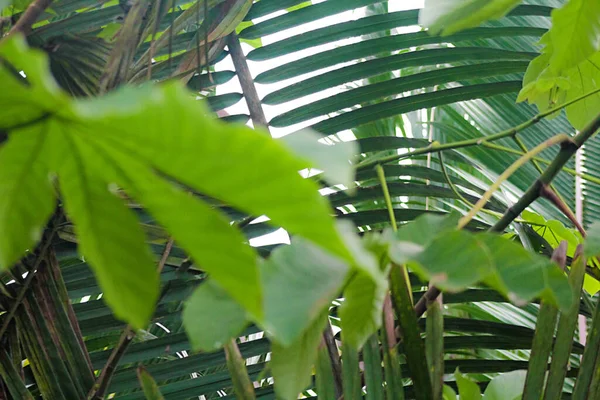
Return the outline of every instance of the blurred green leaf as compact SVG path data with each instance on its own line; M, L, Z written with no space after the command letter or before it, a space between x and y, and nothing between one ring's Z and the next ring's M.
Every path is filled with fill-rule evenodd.
M480 389L478 385L474 382L469 379L464 375L457 369L454 375L455 377L459 392L460 400L480 400L482 397Z
M507 14L510 10L517 6L523 0L425 0L425 6L421 11L419 15L419 23L424 26L429 28L430 34L435 35L440 34L444 36L452 34L468 28L476 27L487 20L500 18Z
M349 268L347 264L338 258L334 257L302 238L296 237L289 246L283 246L275 250L263 264L261 270L261 277L264 290L264 305L265 309L264 328L277 339L280 344L286 346L292 344L316 318L322 315L339 293L344 282Z
M159 390L158 386L153 378L144 367L140 366L137 370L138 379L143 390L145 396L147 400L163 400L164 398Z
M311 382L311 373L317 357L318 346L322 339L322 334L327 322L327 317L325 312L317 318L316 318L308 329L294 342L288 346L284 346L274 340L272 343L272 354L270 364L273 377L275 381L275 390L277 397L283 400L292 400L298 398L298 394L304 390Z
M334 145L328 145L317 141L323 137L319 134L308 129L305 129L300 131L287 135L280 139L284 143L296 154L303 159L305 159L315 168L322 170L324 178L331 185L343 184L348 188L354 188L355 172L352 164L359 151L358 147L355 141L335 143Z
M373 253L365 247L365 243L354 233L349 231L351 224L339 224L345 238L348 248L352 251L355 261L353 265L355 270L344 290L344 302L340 308L341 327L344 333L344 339L351 346L357 349L361 347L371 334L375 333L381 324L381 313L383 302L388 286L388 282L386 278L386 272L381 270Z
M0 236L0 270L9 268L23 256L27 250L32 250L40 239L47 221L53 212L56 200L48 163L48 154L52 151L47 140L48 130L40 125L21 129L14 135L0 149L0 232L11 232Z
M198 287L186 301L183 316L184 325L192 346L193 350L208 352L217 350L223 346L227 341L240 335L248 323L245 310L226 292L215 282L209 279Z
M526 375L526 370L519 370L501 374L494 378L487 387L484 393L482 400L518 400L522 395L525 383Z

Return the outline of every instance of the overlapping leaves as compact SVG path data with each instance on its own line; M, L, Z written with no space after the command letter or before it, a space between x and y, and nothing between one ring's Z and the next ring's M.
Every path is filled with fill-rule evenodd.
M480 283L485 283L518 305L540 297L558 305L562 309L568 309L572 301L571 291L564 273L548 259L526 250L517 243L499 235L484 233L477 234L452 229L455 217L451 216L447 218L432 215L419 218L407 226L399 230L395 240L390 246L390 258L400 264L409 262L414 271L441 289L453 292L460 291Z
M0 239L0 266L7 268L36 243L56 201L53 185L56 181L67 213L75 225L81 253L94 268L107 301L117 315L139 329L149 320L158 294L158 277L152 257L136 219L122 198L125 193L144 205L151 213L228 294L256 318L262 318L262 290L255 251L244 242L243 235L229 224L227 218L199 199L195 193L202 193L253 215L267 215L272 222L312 241L342 259L352 259L335 227L329 207L312 181L301 178L297 171L313 166L304 156L298 157L285 145L242 126L228 126L216 120L183 88L177 84L124 89L100 98L74 101L60 91L48 72L47 61L38 53L27 48L22 37L13 37L3 42L0 51L2 81L13 89L0 94L1 110L13 110L0 115L0 129L8 132L10 138L0 151L1 168L0 225L3 232L14 232Z

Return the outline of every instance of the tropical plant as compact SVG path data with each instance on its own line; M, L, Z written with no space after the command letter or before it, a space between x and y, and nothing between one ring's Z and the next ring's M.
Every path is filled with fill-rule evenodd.
M593 137L600 125L596 59L599 53L600 9L595 1L427 0L423 10L390 11L394 3L371 0L328 0L314 4L303 0L104 1L70 0L0 1L0 135L0 398L90 399L274 398L318 397L322 398L515 399L600 398L600 308L596 304L600 226L592 224L598 205L597 139ZM283 228L291 235L291 245L248 246L248 241ZM306 24L354 11L354 19L304 31ZM242 92L220 93L220 88L237 76ZM228 115L223 111L245 100L247 113ZM294 132L277 140L264 133L278 129ZM230 58L235 70L217 70L214 65ZM268 44L267 38L288 30L287 38ZM277 87L261 98L257 91L267 84ZM268 64L266 71L253 76L253 65ZM264 106L273 106L277 114L268 121ZM252 121L256 131L240 124ZM244 54L243 42L254 47Z

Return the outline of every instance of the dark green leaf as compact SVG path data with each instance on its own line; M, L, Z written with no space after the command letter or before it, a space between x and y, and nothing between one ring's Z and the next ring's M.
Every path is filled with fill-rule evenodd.
M208 280L196 289L186 302L183 314L184 325L193 349L208 352L221 348L227 341L240 335L248 323L245 310L226 292L215 282Z

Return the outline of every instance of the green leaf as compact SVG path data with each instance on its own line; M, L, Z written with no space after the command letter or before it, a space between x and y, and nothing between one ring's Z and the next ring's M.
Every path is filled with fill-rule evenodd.
M454 227L452 215L446 221L436 216L427 216L427 218L421 217L399 230L394 241L390 245L389 255L392 260L399 264L410 262L409 266L424 279L444 290L454 292L461 291L478 282L484 282L491 286L513 302L521 304L538 297L546 299L563 310L568 308L572 302L571 291L563 272L549 260L536 254L529 252L518 244L502 236L486 233L475 235L466 231L448 230Z
M145 241L144 234L134 214L112 190L116 190L115 184L104 179L104 165L88 161L94 158L96 148L90 147L85 138L55 123L51 132L57 165L54 165L58 173L60 186L67 213L74 222L81 252L92 267L104 293L104 299L111 307L117 317L130 323L136 329L142 329L151 317L158 294L158 276L153 258Z
M376 279L363 272L357 272L347 285L344 291L344 302L340 308L339 312L344 339L351 346L357 349L361 347L369 337L372 334L378 329L381 324L381 311L387 288L387 281L382 274L381 279Z
M322 334L327 322L327 315L324 313L311 324L311 325L296 341L288 346L284 346L274 341L272 343L272 353L270 365L275 383L275 390L277 397L283 400L292 400L298 398L298 394L306 388L311 382L311 374L313 366L317 358L317 354L318 346L322 339Z
M497 19L502 17L519 4L522 0L425 0L425 7L421 11L419 18L419 24L429 28L430 33L434 35L441 34L445 36L455 33L468 28L473 28L490 19Z
M41 237L43 231L47 221L53 211L56 201L52 184L52 180L47 163L47 156L51 149L47 140L48 132L45 125L38 125L24 128L10 135L8 140L0 150L0 231L6 233L0 236L0 270L9 268L23 256L27 250L32 250Z
M469 379L464 375L457 369L454 375L457 383L459 392L460 400L480 400L482 396L479 386L474 382Z
M442 215L426 214L420 216L410 223L398 230L395 236L396 240L392 241L389 251L391 259L398 264L403 264L410 260L415 260L434 239L436 236L440 235L444 232L452 230L456 228L460 215L457 213L451 213L446 216Z
M599 222L595 222L589 227L587 231L587 235L584 244L584 254L586 258L594 257L600 254L600 220Z
M184 325L191 344L194 350L208 352L217 350L223 346L227 341L240 335L248 323L245 310L225 291L215 282L209 279L195 290L185 303L183 314Z
M293 239L291 245L279 247L262 266L261 273L264 297L265 316L263 326L280 344L285 346L293 343L318 316L322 315L324 309L327 310L331 302L339 293L346 278L348 268L347 264L338 258L334 257L307 241L298 237ZM302 301L290 301L290 299L302 299Z
M499 375L493 379L487 387L482 398L484 400L519 400L523 392L526 376L526 370L518 370Z
M0 82L2 82L2 90L0 94L0 130L5 130L41 118L50 112L54 112L65 116L69 115L68 98L60 89L51 75L47 58L44 53L38 50L29 50L25 40L21 35L12 35L0 41ZM23 70L26 78L19 74Z
M262 295L257 264L257 253L245 241L243 234L230 225L226 217L198 199L159 177L145 165L124 152L113 142L97 144L97 151L103 151L110 164L105 166L106 175L113 169L115 181L149 210L159 223L163 226L176 238L179 245L187 250L196 262L218 282L221 287L256 318L260 319L262 315Z
M381 312L385 295L388 287L388 282L386 278L386 272L381 270L373 251L377 251L377 244L366 240L362 240L355 234L351 224L344 221L338 224L340 231L344 237L348 248L352 251L354 261L353 265L355 272L344 289L344 302L340 308L341 325L345 342L357 349L361 347L371 334L375 333L381 324Z
M515 242L498 235L486 233L477 236L485 246L495 265L492 276L486 277L485 282L516 304L523 304L539 297L556 305L562 310L568 310L573 301L572 293L566 277L562 270L550 260L537 254L528 251Z
M189 93L178 84L166 84L158 90L151 87L131 89L80 104L79 112L91 121L119 128L105 131L102 139L118 144L124 151L133 154L139 162L147 163L161 173L174 178L185 185L202 193L218 199L252 215L267 215L273 223L281 226L322 246L336 255L349 260L349 254L337 232L327 201L318 194L316 184L301 177L297 172L306 167L306 163L298 158L281 143L241 125L226 124L211 117L198 101L191 99ZM199 149L200 153L190 152L190 148Z
M571 82L571 86L566 95L565 101L571 101L590 92L599 88L600 80L600 52L598 52L566 72L567 79ZM576 129L581 130L597 115L597 111L600 106L600 94L597 93L567 107L566 110L569 121Z
M330 145L317 141L323 137L316 132L306 129L300 131L287 135L280 139L284 143L296 154L300 157L307 160L312 167L322 170L324 178L330 185L342 184L349 188L354 188L355 172L352 164L359 151L358 147L355 141L345 142L341 142Z
M443 400L455 400L457 399L457 395L453 388L447 385L444 385L443 388L442 396Z
M457 292L480 281L489 275L493 267L493 261L484 244L473 235L465 231L452 231L435 238L426 249L414 258L415 264L411 264L414 270L425 278L430 280L431 284L436 286L443 290Z
M147 400L163 400L164 398L161 393L158 386L153 378L143 366L139 366L137 370L137 374L139 382L142 387L144 394Z
M600 42L598 38L600 34L600 2L593 0L570 0L563 7L552 12L552 27L549 32L552 45L552 52L550 62L550 68L557 73L578 65L600 49Z

